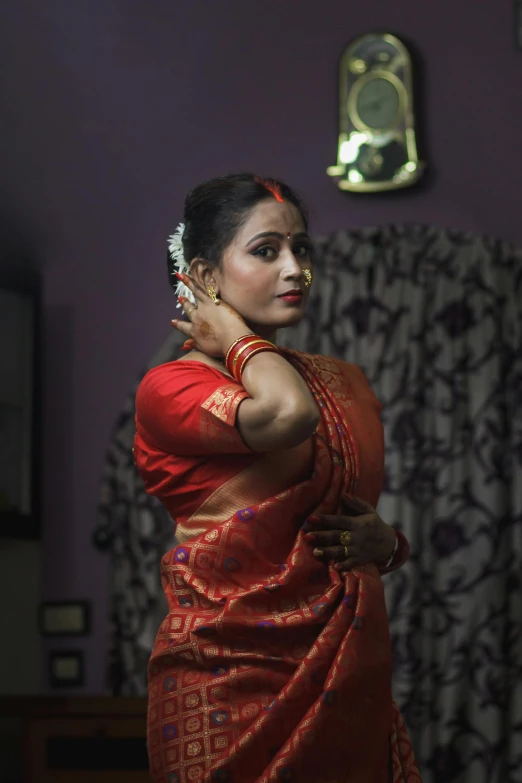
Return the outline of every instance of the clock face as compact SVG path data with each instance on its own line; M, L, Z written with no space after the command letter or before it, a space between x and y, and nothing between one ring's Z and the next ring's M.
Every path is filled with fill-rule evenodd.
M346 47L339 62L339 129L337 162L326 170L328 175L336 179L339 188L344 191L368 193L393 190L415 184L421 178L425 165L419 158L416 143L413 84L413 67L411 54L405 44L395 36L386 32L371 32L357 37Z
M399 119L401 104L399 93L396 86L387 78L379 77L374 77L365 82L358 92L355 104L355 109L362 124L370 129L384 129L394 127Z

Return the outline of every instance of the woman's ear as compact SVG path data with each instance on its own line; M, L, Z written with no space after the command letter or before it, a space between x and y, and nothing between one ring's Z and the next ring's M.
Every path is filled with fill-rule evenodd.
M193 279L206 290L208 286L212 285L218 294L219 292L217 287L217 283L214 272L215 272L214 267L204 259L200 258L195 258L190 265L190 274Z

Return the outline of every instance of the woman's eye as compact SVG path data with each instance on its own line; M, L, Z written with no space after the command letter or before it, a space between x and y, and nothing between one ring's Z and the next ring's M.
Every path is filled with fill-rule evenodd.
M269 259L273 258L277 254L274 248L270 246L263 246L254 251L254 255L258 256L262 258Z
M305 257L311 254L311 249L309 245L305 243L305 244L296 245L293 250L295 257Z

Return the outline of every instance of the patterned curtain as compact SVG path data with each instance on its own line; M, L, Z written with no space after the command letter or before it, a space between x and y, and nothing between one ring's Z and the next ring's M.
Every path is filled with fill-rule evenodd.
M379 508L382 518L404 530L410 541L413 555L404 569L385 578L395 663L394 693L406 719L426 783L522 783L522 253L502 242L430 227L388 227L336 233L318 243L314 289L305 319L293 330L280 334L286 345L306 351L336 356L361 364L382 404L386 441L386 476ZM109 471L99 531L114 529L112 503L115 483L131 494L120 508L119 534L126 534L133 502L144 519L159 518L151 499L141 495L127 454L126 478L118 477L118 458ZM111 552L120 551L115 567L139 582L150 607L159 594L150 590L164 542L159 547L142 526L140 548L134 552L133 566L120 561L129 545L112 539ZM129 433L121 437L134 410L131 397L111 448L119 453L130 447ZM128 669L134 673L128 682L122 654L124 693L145 687L136 663ZM126 622L126 633L139 623ZM116 625L115 644L122 646ZM122 599L114 592L113 605Z
M95 547L110 554L110 640L108 674L108 683L113 695L144 695L147 691L146 674L148 662L157 630L167 611L167 604L161 587L160 574L160 561L163 554L175 545L174 523L160 502L146 494L143 484L134 464L132 452L135 430L135 394L140 380L148 369L178 357L182 334L173 332L140 375L137 383L127 398L113 429L106 455L102 478L98 523L93 535Z

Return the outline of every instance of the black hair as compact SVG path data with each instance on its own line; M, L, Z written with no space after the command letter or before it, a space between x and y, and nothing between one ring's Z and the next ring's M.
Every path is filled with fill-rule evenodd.
M195 258L202 258L212 265L219 266L225 250L229 246L254 207L263 200L274 198L279 201L289 201L299 210L306 230L308 230L308 213L302 201L289 186L273 178L262 178L250 173L242 173L212 179L199 185L189 192L185 200L184 216L183 253L188 264ZM167 260L170 282L174 287L179 282L174 275L175 269L173 260L168 253Z

